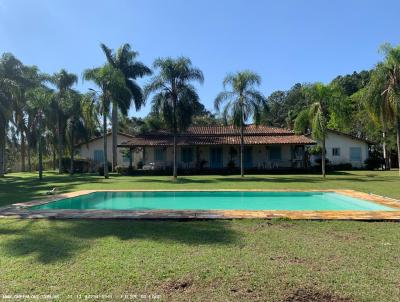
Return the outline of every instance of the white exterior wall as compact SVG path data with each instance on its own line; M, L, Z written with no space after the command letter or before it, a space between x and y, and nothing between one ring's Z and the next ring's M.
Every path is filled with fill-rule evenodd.
M359 168L364 167L364 162L368 157L368 144L365 142L360 140L354 139L346 135L342 135L332 132L328 132L326 140L326 157L329 161L333 165L350 163L353 167ZM354 147L359 147L361 150L361 161L351 161L350 156L350 148ZM332 149L334 148L340 148L340 156L333 156Z
M92 141L87 144L83 144L76 148L78 157L89 159L94 161L94 154L95 150L103 150L103 139L102 137ZM117 148L117 157L118 165L120 166L129 167L129 161L124 162L123 156L122 152L123 148ZM112 162L112 135L107 135L107 158L110 163ZM133 166L136 167L138 162L142 160L142 152L133 152ZM130 137L124 135L118 134L117 137L117 143L119 144L130 139Z

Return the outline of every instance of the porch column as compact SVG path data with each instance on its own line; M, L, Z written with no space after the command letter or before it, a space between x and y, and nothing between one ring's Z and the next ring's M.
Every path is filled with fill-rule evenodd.
M133 151L132 153L133 150L131 146L129 149L129 169L132 170L133 168L133 163L132 156L133 154L132 155Z

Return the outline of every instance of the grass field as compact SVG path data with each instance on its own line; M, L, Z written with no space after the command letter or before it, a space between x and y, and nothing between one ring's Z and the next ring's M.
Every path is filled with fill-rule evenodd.
M398 301L400 294L400 224L391 222L251 220L174 222L170 221L77 221L0 219L0 295L31 294L46 294L59 295L59 301L86 299L90 301L117 301L137 297L136 301L156 300L229 301ZM178 183L172 183L168 177L130 177L114 176L108 180L95 176L63 176L47 173L43 182L38 182L33 174L11 174L0 180L0 204L5 205L18 201L24 201L39 197L50 188L56 186L65 191L85 189L174 189L260 188L271 189L352 189L400 198L400 182L396 172L337 172L323 181L318 175L283 175L249 176L242 180L234 176L183 176Z

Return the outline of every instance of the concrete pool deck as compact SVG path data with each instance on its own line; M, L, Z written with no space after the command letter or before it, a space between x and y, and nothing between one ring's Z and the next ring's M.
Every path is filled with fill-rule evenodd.
M261 219L284 218L306 220L369 220L373 221L380 220L400 221L400 201L391 198L350 190L84 190L79 191L48 196L28 202L12 204L12 205L0 208L0 218L27 218L36 219L40 218L49 219L149 219L156 220L175 219L179 220L192 219L231 219L254 218ZM145 210L141 211L125 210L69 210L65 209L49 210L29 210L30 207L44 204L62 199L75 197L97 192L151 192L154 191L167 191L171 192L188 191L204 191L227 192L231 191L266 192L332 192L364 200L373 202L396 209L393 211L355 211L351 210L329 211L299 211L277 210Z

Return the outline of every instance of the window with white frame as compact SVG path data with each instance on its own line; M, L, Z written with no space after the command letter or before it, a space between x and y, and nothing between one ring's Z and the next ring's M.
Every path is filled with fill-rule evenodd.
M332 156L340 156L340 148L332 148Z

